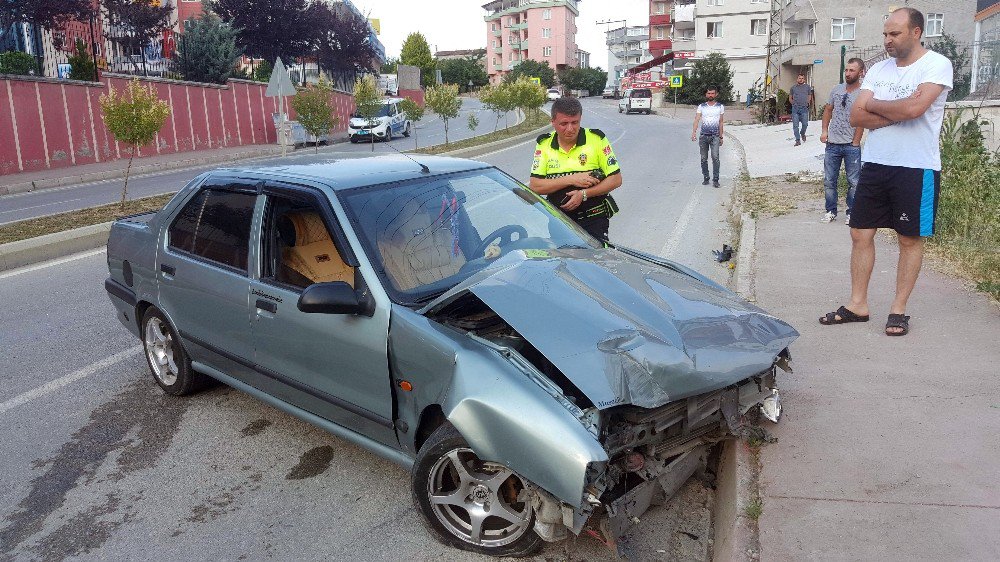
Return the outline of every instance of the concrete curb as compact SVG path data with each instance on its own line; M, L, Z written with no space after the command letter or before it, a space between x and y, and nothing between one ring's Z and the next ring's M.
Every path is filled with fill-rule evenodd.
M112 222L107 222L100 224L87 226L0 245L0 271L8 270L97 248L107 244L109 234Z
M473 158L485 155L491 152L511 147L533 139L550 129L550 125L545 125L534 130L509 138L481 145L447 152L440 154L453 157L464 158Z

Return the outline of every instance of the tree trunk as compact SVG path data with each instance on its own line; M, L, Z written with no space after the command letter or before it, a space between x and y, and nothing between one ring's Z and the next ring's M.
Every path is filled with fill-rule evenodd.
M127 192L127 185L129 177L131 167L134 156L138 149L138 144L130 149L130 155L128 163L124 180L124 184L122 194L122 198L120 204L120 209L124 212L126 204Z

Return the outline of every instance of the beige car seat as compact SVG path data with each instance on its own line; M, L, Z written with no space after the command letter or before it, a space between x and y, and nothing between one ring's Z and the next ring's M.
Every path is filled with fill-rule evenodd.
M317 213L310 211L286 213L283 218L290 221L295 231L294 245L282 249L283 264L304 277L313 283L343 281L354 287L354 269L345 263L338 252L322 219Z
M456 255L450 221L451 211L442 212L441 207L413 198L405 204L400 212L394 216L388 226L380 229L386 236L378 240L378 247L388 274L400 291L407 291L420 286L433 283L455 274L467 261L460 248Z

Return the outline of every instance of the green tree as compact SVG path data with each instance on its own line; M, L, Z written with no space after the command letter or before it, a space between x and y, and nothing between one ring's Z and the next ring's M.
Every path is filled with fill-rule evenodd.
M74 53L68 57L68 61L71 66L69 78L73 80L90 81L97 81L96 70L92 57L88 52L85 44L82 39L76 38Z
M399 62L399 58L389 57L385 64L381 65L379 72L383 75L390 74L396 74L397 70L397 66Z
M474 132L479 125L479 121L475 113L473 112L468 114L467 125L470 131Z
M426 93L426 105L441 118L444 124L445 134L445 145L449 144L448 129L449 131L449 120L458 116L462 104L461 100L458 96L458 86L453 84L442 84L427 88Z
M695 62L690 75L684 82L683 86L678 93L678 99L680 103L694 104L703 102L705 91L710 87L719 87L718 101L722 103L729 103L733 101L733 86L732 82L733 72L725 57L720 53L711 53L703 59Z
M36 71L37 67L35 58L29 54L18 51L11 51L0 53L0 74L19 75L29 75Z
M496 118L494 131L498 130L499 120L509 112L516 108L515 101L513 97L513 84L502 83L495 85L487 85L482 88L479 93L479 99L485 108L495 114Z
M438 62L438 67L441 71L443 82L459 85L460 91L465 92L469 91L469 83L474 87L481 87L489 83L489 78L483 65L484 54L461 58L444 60Z
M365 120L366 127L370 129L378 123L376 119L384 104L384 96L373 75L367 74L355 81L354 89L355 115ZM371 142L371 150L374 151L374 134L370 134Z
M599 67L595 68L591 68L583 69L586 85L583 89L587 90L590 95L598 95L602 93L607 83L608 73L603 70Z
M971 72L969 68L970 57L967 49L959 45L954 36L949 34L945 33L936 42L929 44L928 48L943 55L951 61L955 72L954 86L947 96L947 101L958 101L964 99L971 91Z
M417 130L416 123L422 119L425 113L425 109L410 98L405 98L399 105L400 109L411 123L414 137L415 148L418 144L417 135Z
M212 13L207 13L190 21L184 33L180 36L175 60L179 71L187 81L225 84L234 71L236 62L242 54L236 45L237 31Z
M526 115L529 113L536 115L540 108L544 105L547 100L545 88L535 83L525 76L521 76L511 84L511 97L515 107L520 108Z
M126 170L120 208L124 211L127 195L127 185L132 162L140 147L152 142L170 113L168 104L158 99L156 94L151 87L141 85L137 79L133 79L120 93L110 86L107 94L101 96L99 100L105 124L117 141L126 144L130 159Z
M314 136L316 151L318 154L319 137L327 134L337 124L338 120L334 114L334 109L331 102L331 96L333 92L332 85L322 77L316 85L310 85L304 90L298 92L291 100L291 105L297 116L297 120L309 134Z
M521 62L514 67L513 70L505 75L504 80L508 82L515 82L519 76L538 77L545 88L552 88L555 84L555 72L549 65L548 61L540 62L528 59Z
M583 69L572 67L568 67L558 72L559 83L565 88L569 90L583 90L587 89L589 85L588 78Z
M399 61L400 64L415 66L420 68L421 72L421 81L423 85L427 86L435 84L435 62L432 56L426 37L421 32L415 32L408 35L402 46Z

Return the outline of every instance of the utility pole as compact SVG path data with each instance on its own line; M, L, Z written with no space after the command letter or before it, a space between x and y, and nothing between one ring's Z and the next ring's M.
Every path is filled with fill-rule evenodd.
M771 7L769 23L769 36L767 48L767 55L765 72L764 95L763 105L766 109L769 100L775 97L779 86L778 82L780 77L783 22L783 12L786 0L771 0Z

